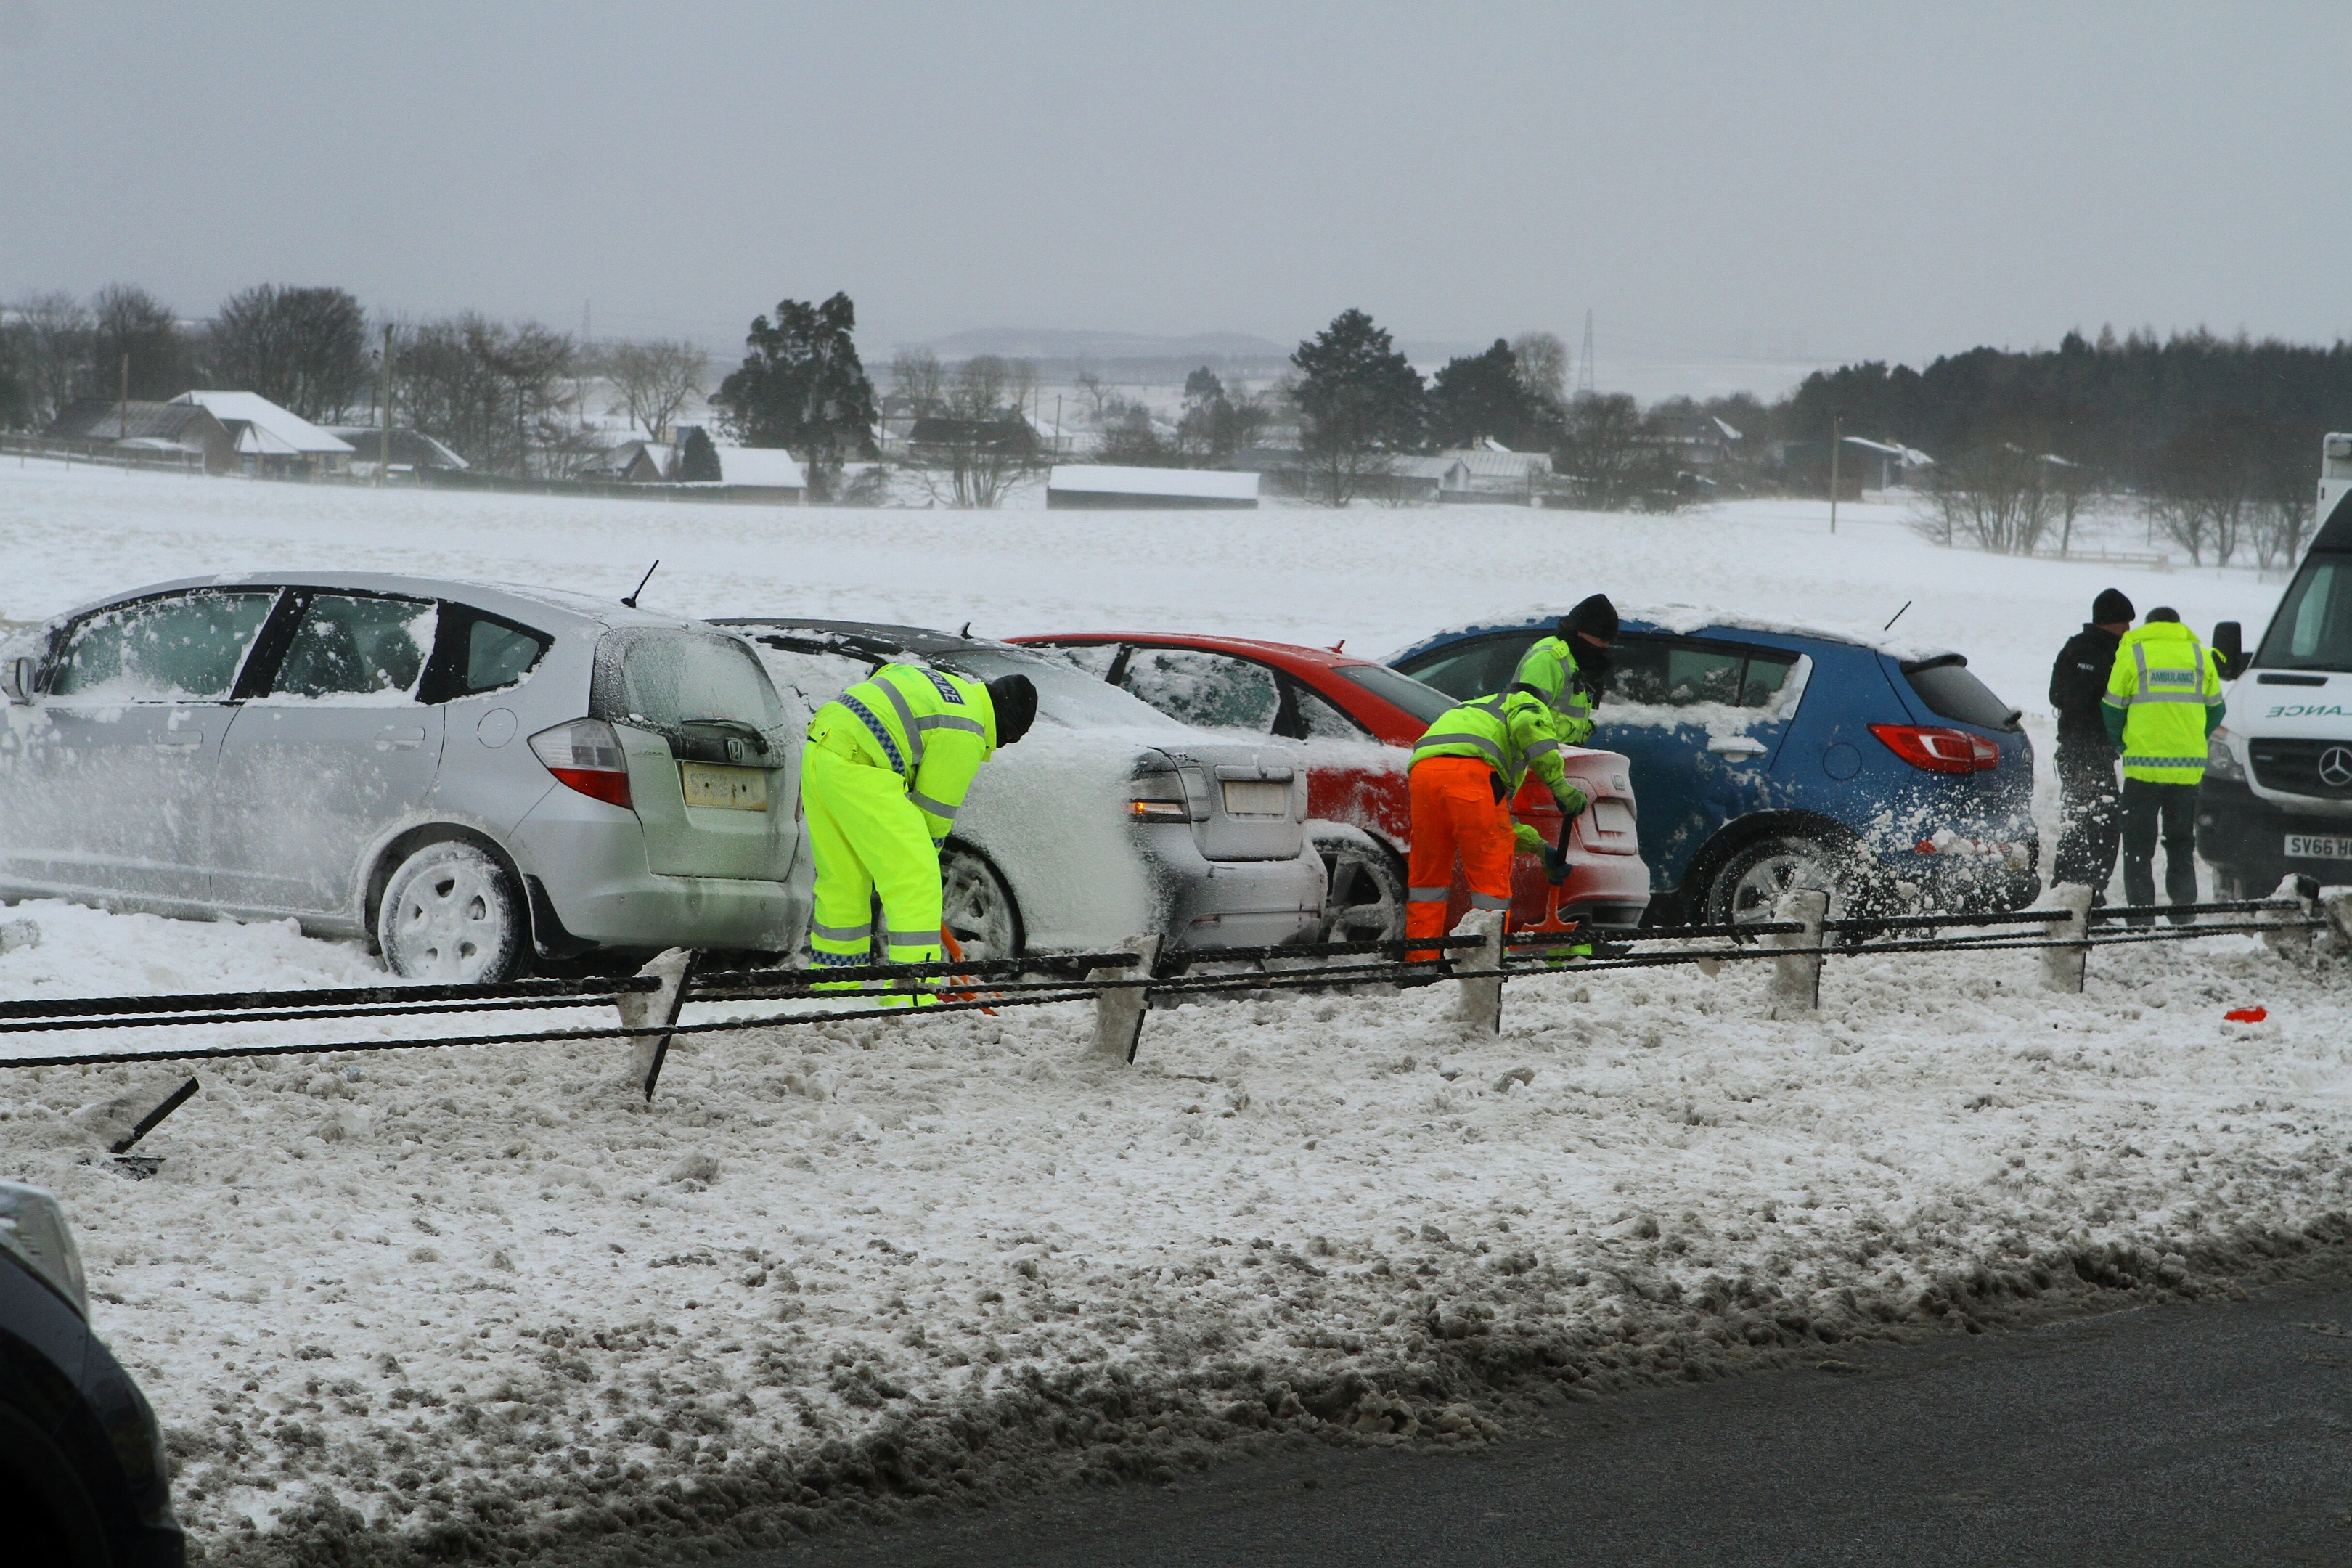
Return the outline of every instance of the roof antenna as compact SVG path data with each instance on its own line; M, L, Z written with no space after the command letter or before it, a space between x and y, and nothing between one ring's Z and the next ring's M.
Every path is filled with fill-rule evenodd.
M639 595L659 565L659 559L656 557L631 595L625 596L620 601L624 606L634 609L637 607Z
M964 625L960 634L961 638L967 640L971 638L971 622L968 620Z
M1911 605L1914 601L1906 600L1905 604L1889 620L1882 628L1882 632L1889 630L1895 623Z

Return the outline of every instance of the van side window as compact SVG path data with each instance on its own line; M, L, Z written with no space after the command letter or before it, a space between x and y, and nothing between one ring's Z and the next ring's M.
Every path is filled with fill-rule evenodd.
M431 665L419 692L419 701L436 703L517 686L530 675L554 640L546 634L464 605L444 603Z

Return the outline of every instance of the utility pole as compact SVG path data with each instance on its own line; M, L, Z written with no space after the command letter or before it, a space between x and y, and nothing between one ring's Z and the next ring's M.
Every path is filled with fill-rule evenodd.
M377 481L379 488L388 482L390 437L392 423L392 390L394 329L388 322L383 329L379 380L380 422L380 459Z
M1833 413L1830 475L1830 531L1833 537L1836 532L1838 499L1840 478L1840 460L1842 447L1842 416Z
M1597 390L1593 368L1594 341L1592 310L1587 309L1577 371L1576 391L1579 395L1592 394Z
M119 406L119 439L128 440L128 411L131 356L127 350L122 356L121 374L121 390Z

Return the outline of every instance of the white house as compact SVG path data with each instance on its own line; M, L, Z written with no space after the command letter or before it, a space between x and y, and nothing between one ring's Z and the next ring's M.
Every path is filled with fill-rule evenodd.
M355 452L352 444L257 394L238 391L191 390L173 399L173 403L205 407L229 430L249 472L264 468L342 468Z

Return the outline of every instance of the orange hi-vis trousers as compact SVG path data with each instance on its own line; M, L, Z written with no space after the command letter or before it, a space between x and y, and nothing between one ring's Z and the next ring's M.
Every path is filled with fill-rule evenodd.
M1454 863L1459 859L1471 892L1473 910L1508 910L1511 903L1514 833L1507 804L1495 799L1493 770L1481 758L1439 755L1423 758L1412 765L1410 775L1411 837L1407 937L1442 937ZM1440 957L1439 950L1409 951L1408 959L1421 961Z

